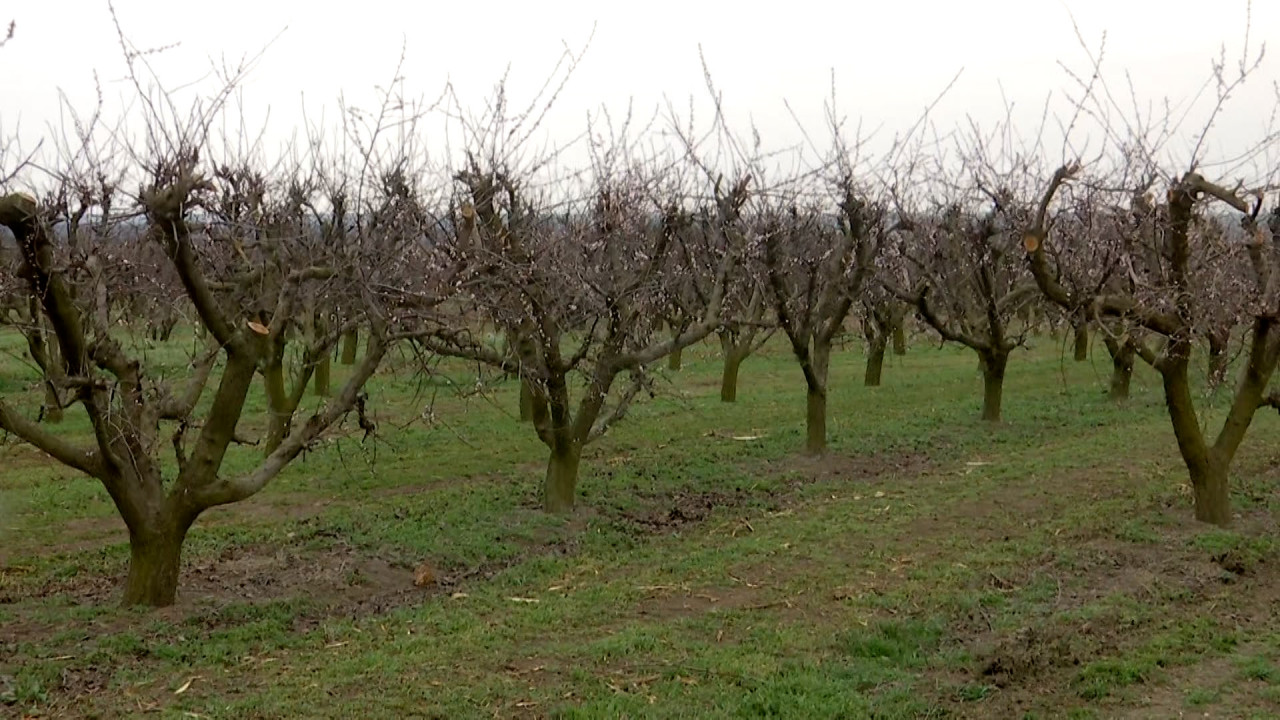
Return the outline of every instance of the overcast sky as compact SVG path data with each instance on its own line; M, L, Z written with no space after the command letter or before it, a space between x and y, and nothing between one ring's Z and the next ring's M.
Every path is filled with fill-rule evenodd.
M984 120L1002 115L1002 94L1025 108L1038 108L1047 95L1071 85L1058 62L1087 73L1089 62L1072 29L1071 16L1093 49L1107 32L1107 67L1118 81L1128 71L1144 99L1187 98L1203 84L1211 62L1225 43L1229 58L1238 58L1245 39L1247 3L1243 0L938 0L815 2L796 0L748 5L694 0L634 2L402 2L371 0L338 4L281 0L226 0L204 3L146 0L115 1L124 30L138 47L180 44L153 59L165 84L175 86L203 78L211 62L266 51L243 87L250 115L270 106L272 136L285 137L300 118L304 102L313 116L344 92L351 101L370 105L374 86L388 82L404 47L406 86L416 94L433 99L447 80L477 109L509 63L513 96L530 98L567 46L580 49L595 31L589 50L557 105L552 132L578 132L588 111L606 105L619 111L629 100L646 113L670 100L683 111L693 96L704 109L706 96L697 50L700 44L732 116L757 123L767 141L790 142L796 132L782 100L789 101L807 126L821 131L823 102L830 96L832 71L842 111L891 132L909 124L960 69L964 73L932 117L943 126L972 115ZM92 107L95 70L109 99L128 93L120 51L106 3L98 0L44 0L8 5L3 12L17 22L16 37L0 51L0 126L11 135L20 122L26 144L57 119L59 88L79 107ZM1255 137L1263 134L1274 99L1279 58L1267 61L1222 126L1223 138ZM1255 48L1280 21L1280 2L1268 0L1252 6L1252 44Z

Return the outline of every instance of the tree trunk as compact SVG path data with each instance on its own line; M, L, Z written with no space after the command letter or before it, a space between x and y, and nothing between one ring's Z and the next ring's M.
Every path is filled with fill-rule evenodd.
M1195 408L1188 375L1191 350L1189 340L1170 340L1166 347L1163 361L1158 366L1163 384L1167 408L1181 455L1188 470L1193 490L1196 519L1221 526L1229 525L1231 518L1227 473L1231 459L1216 458L1206 444Z
M534 394L533 389L527 379L521 377L520 384L519 409L519 417L522 422L532 422L534 415Z
M1229 340L1229 333L1211 332L1208 337L1209 345L1209 384L1215 387L1221 384L1225 378L1227 373L1229 360L1228 350Z
M879 334L869 345L864 377L864 386L871 387L878 387L881 383L882 369L886 350L887 338Z
M821 390L809 389L807 396L807 426L806 453L812 455L820 455L826 451L826 396L825 389Z
M279 446L287 434L289 422L292 413L288 406L289 402L284 380L283 364L279 362L270 362L263 370L265 391L268 407L268 424L264 447L265 454L269 455Z
M168 342L171 338L179 319L175 312L169 310L160 322L157 334L157 340L164 342Z
M1113 363L1113 370L1110 382L1109 399L1118 402L1123 402L1129 398L1131 381L1135 363L1136 351L1131 342L1119 342L1109 337L1104 340Z
M1089 341L1088 323L1081 321L1073 326L1074 334L1074 361L1081 362L1088 360Z
M906 354L907 349L904 325L906 320L900 318L893 324L892 337L893 354L897 356L902 356Z
M1001 421L1001 412L1003 384L1008 357L1007 353L983 353L979 355L982 369L984 384L984 393L982 413L982 420L995 423Z
M315 366L314 373L313 391L316 396L323 397L328 397L331 393L331 362L327 350L317 361Z
M736 401L736 394L738 382L739 369L744 358L742 354L731 348L726 348L724 355L724 362L722 374L722 380L720 397L722 402L731 403Z
M571 512L574 507L582 445L572 442L559 447L553 447L550 455L544 487L544 508L547 512L561 514Z
M45 398L42 417L43 422L51 424L56 424L61 423L64 418L64 413L59 396L52 381L46 379L44 383L45 387Z
M1199 466L1190 468L1190 477L1193 490L1195 520L1222 527L1230 526L1232 520L1227 467L1226 463L1215 463L1211 461Z
M328 397L331 393L331 354L327 349L316 358L313 371L313 393L320 397ZM327 334L328 326L325 315L312 310L309 314L311 321L311 327L307 337L308 344Z
M668 355L668 369L674 371L679 371L682 367L682 348L678 348Z
M807 378L808 386L806 416L807 433L805 450L807 454L818 455L826 452L827 442L827 382L831 345L815 340L811 362L812 378Z
M357 358L359 339L359 334L357 330L353 329L344 334L342 339L341 356L340 361L342 365L353 365Z
M179 577L182 546L189 523L185 527L180 525L159 531L130 532L130 562L122 603L127 606L143 605L154 607L164 607L174 604Z

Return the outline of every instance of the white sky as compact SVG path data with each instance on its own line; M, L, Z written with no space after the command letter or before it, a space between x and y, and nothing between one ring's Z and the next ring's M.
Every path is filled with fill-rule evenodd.
M697 49L701 44L732 119L755 122L768 143L791 143L797 135L782 100L789 100L811 132L822 132L822 106L830 94L832 70L841 110L889 133L908 125L962 67L964 75L933 116L938 125L952 126L969 114L984 120L1002 116L1002 91L1023 108L1038 109L1047 95L1071 85L1056 61L1087 73L1087 60L1070 25L1071 14L1092 48L1107 32L1107 66L1114 81L1130 71L1143 98L1187 97L1199 88L1223 43L1229 59L1238 57L1246 34L1246 0L862 0L741 3L657 0L646 2L421 1L363 0L343 4L286 0L223 0L213 3L142 0L116 0L125 31L138 47L181 44L153 59L165 84L178 85L204 77L212 59L236 59L271 44L244 87L249 116L271 107L271 135L284 138L300 120L304 96L312 118L325 106L332 117L339 92L368 107L374 86L388 82L404 44L406 84L418 94L433 100L448 79L477 109L509 63L513 96L525 100L539 87L566 44L580 49L596 26L591 48L556 107L551 133L567 136L581 132L586 112L605 104L620 113L630 98L645 115L670 98L683 113L693 96L705 115L706 97ZM80 108L92 108L95 69L109 99L128 93L121 56L105 0L42 0L1 6L0 19L17 21L16 38L0 51L0 128L31 145L57 117L59 87ZM1280 59L1268 59L1222 123L1219 137L1256 139L1263 134L1273 105ZM1260 0L1252 6L1252 46L1280 25L1280 1Z

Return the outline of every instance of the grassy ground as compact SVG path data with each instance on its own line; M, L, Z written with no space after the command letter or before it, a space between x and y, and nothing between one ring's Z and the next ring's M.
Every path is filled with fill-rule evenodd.
M1241 517L1231 531L1192 526L1188 491L1153 375L1140 369L1131 403L1117 408L1104 399L1109 362L1071 363L1048 338L1011 361L1002 426L979 426L980 382L972 353L920 344L886 368L884 388L860 387L862 355L853 347L834 360L830 456L799 458L804 408L800 373L780 344L746 362L737 405L718 402L718 361L712 346L694 349L661 392L586 453L577 515L563 520L536 511L544 452L530 428L516 422L513 382L462 401L446 385L382 379L371 388L384 439L364 446L350 435L309 454L258 497L202 516L188 541L179 605L156 613L118 609L115 600L127 555L124 530L102 488L13 445L0 459L0 712L38 717L608 717L1086 718L1275 717L1280 713L1280 575L1277 571L1277 418L1260 414L1237 463L1233 499ZM11 358L0 389L38 399ZM252 462L252 448L230 459L234 468ZM68 417L65 433L85 431Z

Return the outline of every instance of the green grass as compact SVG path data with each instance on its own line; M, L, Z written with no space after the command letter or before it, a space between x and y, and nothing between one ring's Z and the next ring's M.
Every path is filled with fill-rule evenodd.
M102 488L19 447L10 447L0 485L0 643L0 709L42 716L287 717L1113 717L1154 702L1246 718L1274 706L1280 623L1272 620L1275 489L1274 415L1260 414L1234 470L1239 523L1228 531L1193 526L1185 482L1154 375L1140 368L1131 402L1119 407L1105 400L1107 358L1074 364L1046 337L1011 360L1000 427L979 423L980 385L972 352L917 343L906 357L889 359L883 388L860 387L862 355L852 346L833 360L829 457L802 459L804 402L799 371L781 343L746 361L737 404L719 403L717 348L703 345L685 352L685 366L584 456L576 515L552 518L535 509L546 450L514 416L517 387L502 382L464 400L449 385L475 386L462 365L447 365L430 385L390 372L369 386L382 438L364 445L348 430L293 465L261 495L202 516L188 540L180 604L160 612L118 609L113 595L128 556L124 532ZM6 393L29 406L39 401L28 372L11 358L0 363ZM426 591L412 586L413 571L426 561L443 583ZM237 448L227 472L251 467L256 450ZM175 370L182 359L174 347L157 347L153 356ZM261 428L262 399L254 395L244 427ZM82 440L86 424L70 415L58 431ZM1224 398L1208 396L1209 422L1218 419ZM1201 682L1206 667L1223 674L1221 683ZM12 338L0 336L0 349L19 352Z

